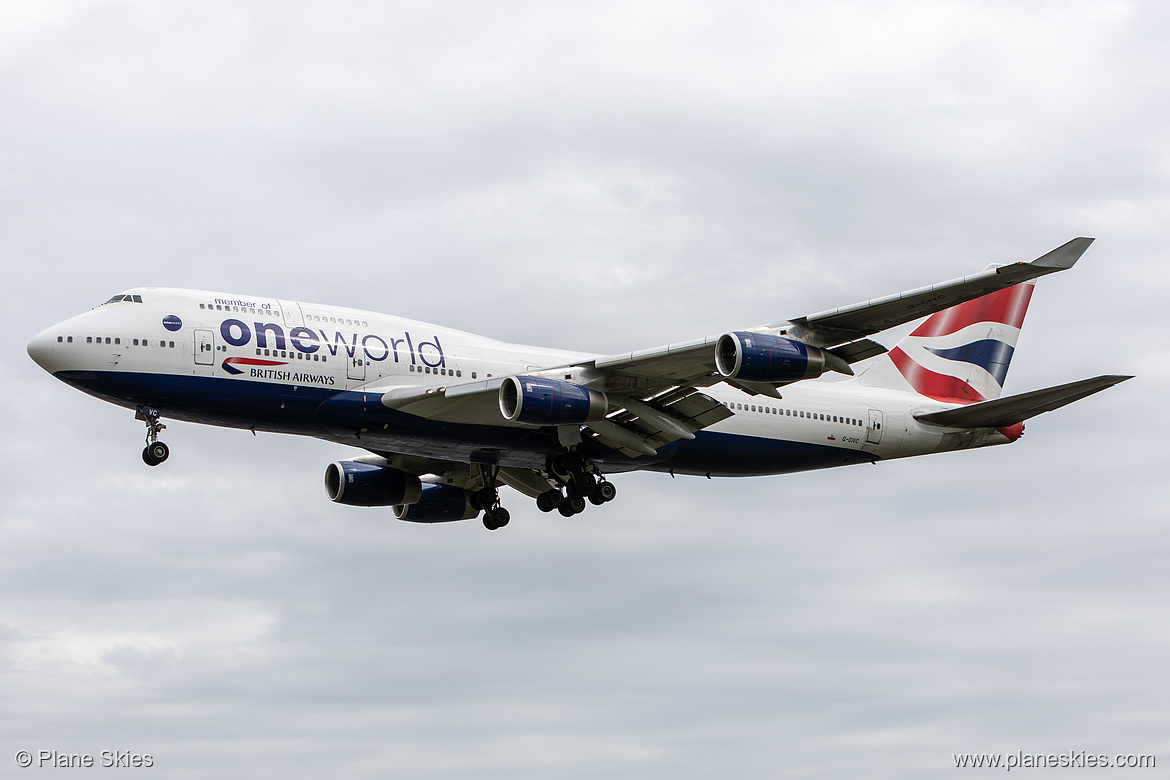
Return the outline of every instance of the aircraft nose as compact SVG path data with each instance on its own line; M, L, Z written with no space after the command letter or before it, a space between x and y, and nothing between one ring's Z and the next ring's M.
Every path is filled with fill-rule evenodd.
M27 346L27 352L32 359L46 371L51 371L51 364L55 337L51 329L46 329L32 338Z

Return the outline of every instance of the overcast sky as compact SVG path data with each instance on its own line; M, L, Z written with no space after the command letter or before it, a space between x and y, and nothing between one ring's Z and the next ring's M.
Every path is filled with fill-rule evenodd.
M0 381L7 401L0 457L0 776L17 775L16 750L151 753L154 777L554 778L941 777L959 752L1150 753L1170 767L1170 506L1165 481L1170 123L1170 14L1156 2L490 3L4 2L0 10L0 249L6 284ZM637 474L617 477L618 501L570 519L544 515L514 492L506 497L513 524L490 534L478 522L421 527L395 521L388 511L331 505L321 486L325 465L355 452L321 442L170 423L171 460L154 470L139 461L144 427L129 412L73 391L32 364L23 347L33 334L135 285L183 286L367 307L519 341L603 352L636 349L805 314L978 271L989 263L1031 259L1079 234L1099 238L1073 271L1040 280L1005 390L1011 394L1105 373L1136 373L1126 384L1034 421L1016 445L796 476L712 481ZM1153 776L1155 771L1095 771L1094 777Z

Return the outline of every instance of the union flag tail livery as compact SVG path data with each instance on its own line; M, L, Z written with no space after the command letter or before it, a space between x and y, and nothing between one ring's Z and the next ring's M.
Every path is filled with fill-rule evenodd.
M615 499L612 475L637 469L710 478L783 474L1008 443L1019 439L1023 421L1115 385L1129 377L1107 375L1001 398L1002 388L1036 278L1071 268L1093 240L1078 237L1033 261L1002 265L939 284L774 323L655 347L604 355L509 343L454 329L375 312L270 297L150 287L134 288L39 333L28 344L29 355L51 375L95 397L131 409L148 430L142 461L156 467L168 458L170 448L157 437L171 420L320 438L367 451L325 467L325 488L330 501L353 506L389 506L402 521L433 523L478 518L492 531L510 522L498 491L506 486L535 499L539 510L570 516ZM923 318L923 323L889 352L870 335ZM851 365L876 361L852 381L819 382L825 373L855 374Z
M967 404L996 399L1000 395L1035 284L1026 282L966 302L934 314L858 377L859 383L866 386L905 390L942 402Z

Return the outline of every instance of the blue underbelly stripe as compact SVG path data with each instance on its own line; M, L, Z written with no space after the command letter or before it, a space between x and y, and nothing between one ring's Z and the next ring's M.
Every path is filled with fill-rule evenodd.
M482 462L486 459L538 468L545 456L561 451L552 428L518 428L432 421L385 407L378 394L303 385L290 385L212 377L141 373L66 371L55 374L62 381L106 401L132 408L140 404L161 408L164 417L220 426L266 430L338 440L363 432L349 442L375 451L412 452L467 462ZM585 444L586 455L603 460L609 470L647 470L715 476L745 476L787 473L872 461L873 455L846 448L700 430L693 441L677 441L660 448L658 455L632 458L594 443Z

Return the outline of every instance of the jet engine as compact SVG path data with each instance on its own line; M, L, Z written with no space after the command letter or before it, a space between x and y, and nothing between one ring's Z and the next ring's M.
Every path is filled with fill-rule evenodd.
M722 376L730 379L775 384L788 383L821 376L827 368L825 354L821 349L775 335L749 332L731 332L720 337L716 344L716 367Z
M607 398L604 394L575 384L559 380L521 375L506 378L499 392L499 405L502 415L510 421L536 425L567 425L591 422L603 419L608 410Z
M356 506L389 506L411 504L419 500L421 492L421 484L418 477L389 467L355 460L334 462L328 466L325 473L325 486L328 498L334 502Z
M471 519L479 515L479 509L473 506L471 498L472 494L460 488L446 485L424 484L421 489L421 496L413 504L401 504L393 507L394 516L401 520L420 523L447 522Z

